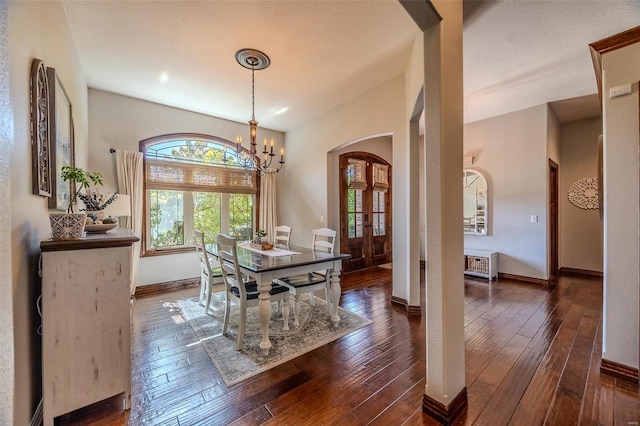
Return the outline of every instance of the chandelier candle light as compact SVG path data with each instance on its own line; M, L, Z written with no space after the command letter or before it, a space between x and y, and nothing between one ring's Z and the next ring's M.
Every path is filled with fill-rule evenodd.
M238 164L248 172L254 171L260 176L264 174L277 172L284 166L284 148L280 152L279 168L270 168L272 161L276 154L273 152L275 140L271 139L269 149L267 139L264 139L263 153L263 159L261 160L257 151L257 144L256 140L258 123L255 118L255 94L254 71L266 69L270 64L270 60L268 56L262 52L254 49L241 49L236 52L235 57L238 63L252 72L252 115L249 121L250 129L250 148L248 153L242 149L242 138L239 134L236 138L236 156ZM224 166L227 167L226 151L223 157Z

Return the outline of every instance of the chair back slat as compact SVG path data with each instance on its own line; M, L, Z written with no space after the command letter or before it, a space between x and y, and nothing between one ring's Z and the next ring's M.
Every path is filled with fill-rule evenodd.
M238 288L242 297L246 297L246 289L243 283L242 274L240 270L237 254L237 242L235 238L222 234L218 234L216 237L216 242L223 278L228 290L232 287Z
M291 227L286 225L275 226L275 234L274 243L277 245L283 245L289 248L289 244L291 232Z
M321 228L312 230L312 234L313 238L312 247L315 250L322 250L327 251L333 254L337 231L327 228Z
M212 267L209 260L209 257L205 248L204 235L203 231L195 230L194 229L193 234L194 244L196 249L196 253L198 254L201 266L201 272L208 277L212 275Z

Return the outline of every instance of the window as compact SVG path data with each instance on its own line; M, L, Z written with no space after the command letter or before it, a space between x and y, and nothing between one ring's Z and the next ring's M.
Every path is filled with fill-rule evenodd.
M191 250L193 229L204 231L207 242L213 242L216 234L221 232L243 240L251 239L255 221L258 192L258 177L237 166L236 149L235 143L213 136L194 134L172 134L148 139L140 142L141 149L145 156L146 222L144 241L146 255ZM228 168L222 161L226 157Z

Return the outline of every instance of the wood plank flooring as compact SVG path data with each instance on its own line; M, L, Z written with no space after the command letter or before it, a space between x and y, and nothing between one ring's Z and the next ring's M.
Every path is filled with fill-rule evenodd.
M425 383L425 335L424 312L422 318L407 317L403 309L390 303L392 271L382 267L343 276L341 306L372 319L373 324L228 389L188 324L183 321L175 304L177 299L196 295L197 289L184 290L136 300L132 316L132 409L124 413L118 400L82 415L66 416L60 424L185 426L190 425L398 425L438 424L423 412L421 406ZM468 408L454 424L501 425L633 425L640 421L640 399L637 385L599 373L602 342L602 278L561 277L555 289L548 290L539 286L503 280L489 284L483 279L465 279L466 384L468 391Z

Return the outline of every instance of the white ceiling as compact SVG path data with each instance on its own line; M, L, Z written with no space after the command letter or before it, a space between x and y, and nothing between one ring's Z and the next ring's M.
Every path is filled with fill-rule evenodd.
M256 73L256 118L262 127L287 131L402 73L406 65L417 28L400 3L394 0L308 1L89 1L65 0L64 7L89 87L246 123L251 113L251 72L236 63L234 54L240 48L255 48L271 56L271 67ZM640 21L640 0L594 1L465 1L464 60L465 123L544 103L594 94L597 89L588 47L589 43L638 25ZM574 112L584 102L572 101L573 117L584 118ZM583 99L592 110L597 97L587 96ZM562 111L562 103L555 106Z

